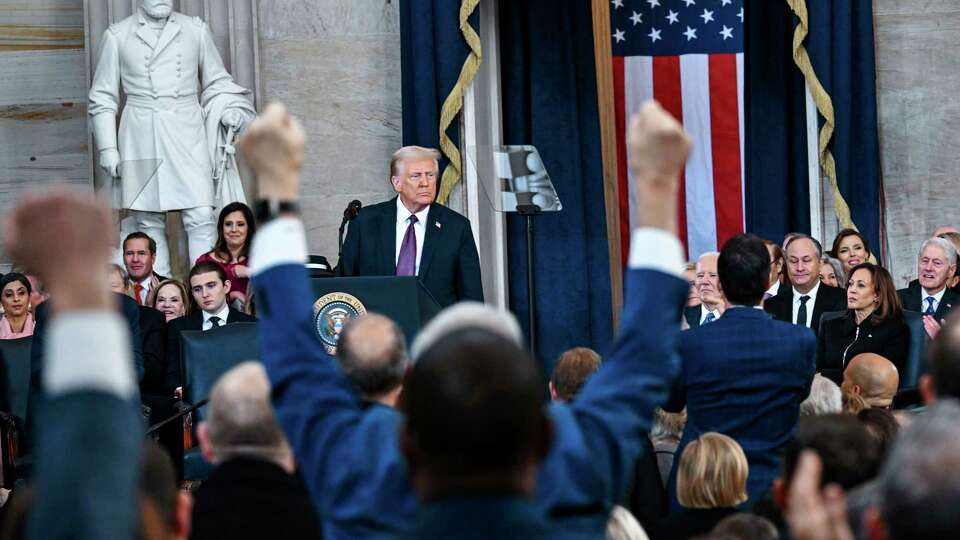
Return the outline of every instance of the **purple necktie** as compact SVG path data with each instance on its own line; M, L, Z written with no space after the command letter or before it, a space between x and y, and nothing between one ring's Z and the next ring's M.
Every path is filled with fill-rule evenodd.
M400 252L397 262L396 271L396 276L411 276L416 275L416 266L417 244L415 232L415 224L419 221L415 214L408 217L409 223L402 241Z

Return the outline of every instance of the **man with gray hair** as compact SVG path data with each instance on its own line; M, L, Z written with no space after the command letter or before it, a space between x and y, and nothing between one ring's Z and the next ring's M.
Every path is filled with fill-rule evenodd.
M387 317L377 314L368 314L346 324L339 338L336 356L342 369L365 401L395 408L402 389L403 379L409 365L405 338L398 326Z
M489 331L507 339L518 346L523 346L523 336L518 322L512 313L484 304L476 302L463 302L444 310L430 321L418 334L411 347L411 356L415 361L427 349L443 337L455 331L467 328L474 328Z
M343 276L416 276L443 308L463 300L484 301L478 253L469 222L465 217L439 204L433 204L437 195L440 152L434 149L408 145L395 153L390 164L390 183L398 195L394 199L364 208L349 226L337 272Z
M194 498L192 539L217 538L320 538L321 532L318 519L308 494L301 481L294 475L295 467L292 452L274 414L270 399L271 388L264 367L256 362L245 362L226 372L216 383L211 391L205 420L198 425L197 432L204 458L216 467L196 492Z
M897 291L905 310L924 313L926 327L935 322L937 327L956 305L960 304L960 294L947 286L957 269L957 250L953 243L943 238L933 237L923 242L919 251L917 263L918 280L906 288Z
M816 374L811 385L810 394L800 405L800 416L819 416L829 414L840 413L842 408L842 394L839 386L831 380L819 374Z

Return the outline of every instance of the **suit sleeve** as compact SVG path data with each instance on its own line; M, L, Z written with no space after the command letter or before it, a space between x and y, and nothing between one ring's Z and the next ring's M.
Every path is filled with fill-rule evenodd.
M667 248L645 248L637 239L642 231L636 231L626 281L624 309L619 336L612 351L572 404L551 406L551 411L556 433L555 442L542 468L538 489L538 505L546 516L576 509L601 507L607 510L619 502L625 492L656 407L664 403L680 368L677 345L680 332L678 322L689 288L688 282L680 278L683 266L682 248L674 236L665 236L671 240ZM676 258L676 273L660 271L669 259ZM645 257L637 251L649 251L650 266L636 264ZM667 235L656 230L655 236Z
M180 379L180 353L179 340L182 327L182 318L172 320L167 329L166 346L166 359L163 380L164 391L169 392L171 396L175 388L182 385Z
M357 267L360 249L361 236L362 218L359 216L348 225L348 230L342 248L342 255L337 267L338 275L344 277L357 275L358 271Z
M138 383L142 380L145 372L144 367L144 360L142 339L140 325L139 307L133 299L124 295L120 295L123 303L123 311L128 324L132 342L133 362Z
M144 317L141 325L144 363L144 375L142 379L143 387L153 390L163 387L166 366L165 361L165 326L162 315L158 318L149 316Z
M458 301L475 301L484 302L481 273L478 253L470 224L467 222L460 239L460 246L458 256L457 291Z

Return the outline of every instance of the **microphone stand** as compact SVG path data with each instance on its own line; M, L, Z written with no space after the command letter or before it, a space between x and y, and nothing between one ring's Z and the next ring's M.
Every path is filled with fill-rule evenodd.
M174 415L150 427L146 432L145 436L151 436L164 426L191 413L196 410L205 405L209 402L209 399L203 399L195 404L181 410Z

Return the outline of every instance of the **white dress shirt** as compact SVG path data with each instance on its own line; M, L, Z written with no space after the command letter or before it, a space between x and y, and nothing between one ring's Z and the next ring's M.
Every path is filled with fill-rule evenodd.
M929 294L927 290L921 287L923 293L921 297L921 306L920 310L922 314L927 311L928 302L927 298L932 296L934 298L933 307L934 311L938 310L941 301L946 291L946 286L937 293L933 295Z
M809 328L811 327L813 314L814 306L820 285L818 278L816 284L808 293L800 293L794 286L793 291L792 316L791 320L796 324L803 325ZM801 304L800 300L801 296L808 296L809 298L806 303L806 321L797 321L799 308Z
M212 314L205 311L201 311L203 319L202 329L204 332L213 328L213 324L210 319L215 316L220 318L220 322L219 326L222 326L226 324L229 313L229 305L226 302L220 311Z
M396 200L397 208L396 237L395 248L395 264L399 259L400 253L404 237L409 224L408 218L414 214L409 211L401 201L398 196ZM414 230L416 239L416 257L415 274L419 274L419 270L424 242L426 226L430 207L429 205L415 214L418 220L414 226Z
M779 280L775 280L774 282L766 292L765 294L769 295L771 297L777 296L781 284Z
M712 313L714 316L714 322L720 318L721 314L718 310L709 310L705 304L701 303L701 308L700 325L703 325L708 315L708 314Z

